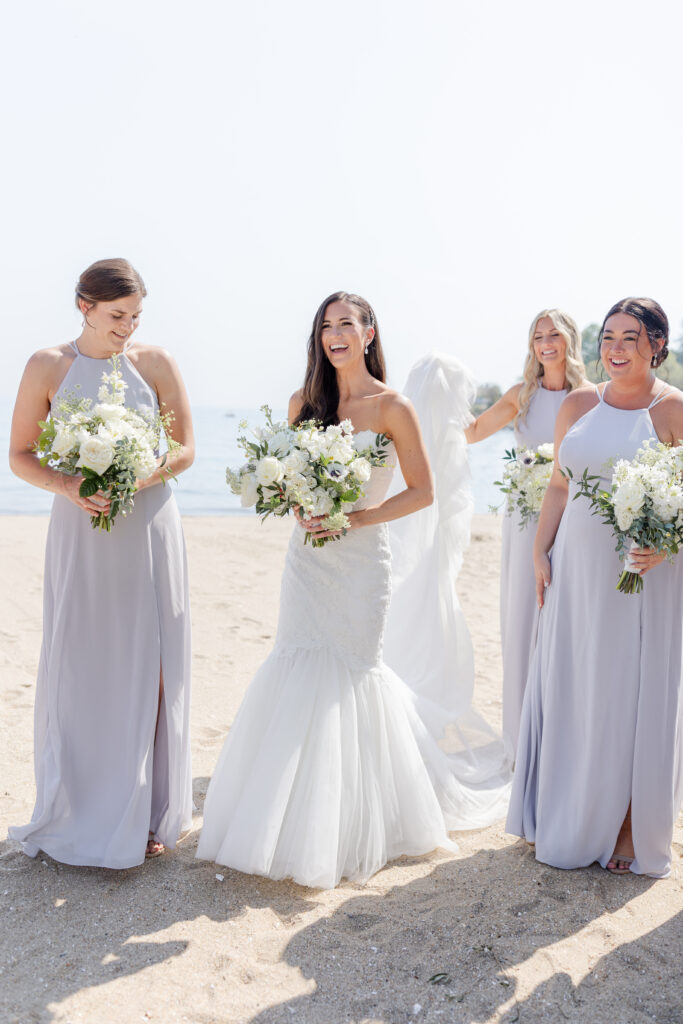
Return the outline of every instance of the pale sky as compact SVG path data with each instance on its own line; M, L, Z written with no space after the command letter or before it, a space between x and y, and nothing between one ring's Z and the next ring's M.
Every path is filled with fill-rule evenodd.
M149 0L42 0L4 8L1 71L2 116L0 289L6 366L0 397L13 395L25 360L38 347L72 338L80 329L71 294L80 271L96 258L127 256L142 274L150 291L138 335L175 353L196 405L282 405L302 380L309 327L319 301L338 288L361 292L373 305L379 321L392 383L401 386L413 361L430 348L452 352L481 379L511 384L522 369L529 320L542 307L560 305L585 326L626 294L652 295L667 311L676 337L683 314L681 171L683 167L681 6L672 2L501 0L491 2L375 0L261 2Z

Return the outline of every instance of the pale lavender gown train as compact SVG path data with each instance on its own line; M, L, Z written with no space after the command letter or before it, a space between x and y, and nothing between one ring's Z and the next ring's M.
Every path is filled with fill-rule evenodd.
M54 498L45 557L43 640L36 690L34 755L37 795L31 824L9 829L10 838L21 841L25 852L34 857L40 849L65 864L126 868L143 862L149 829L169 848L191 823L191 775L189 742L190 634L187 569L182 528L171 486L157 485L137 494L133 513L116 519L110 533L92 529L88 515L61 495ZM83 356L74 344L76 356L59 390L96 400L102 373L111 369L107 361ZM158 409L156 396L124 353L121 362L128 406L153 412ZM164 675L164 695L157 724L160 665Z
M533 562L533 545L537 524L536 520L521 528L518 513L505 514L503 521L500 594L500 622L503 666L503 734L514 750L517 744L522 705L528 672L530 655L535 639L537 608ZM532 394L526 417L517 421L514 428L516 450L521 447L536 448L543 443L553 443L555 422L559 408L567 394L566 390L553 391L540 387Z
M631 871L663 878L670 872L672 831L683 792L683 705L681 695L683 613L683 555L657 566L646 575L641 595L624 595L615 588L623 564L616 554L611 528L591 513L587 498L572 500L576 486L573 481L552 552L552 581L546 592L524 702L507 830L536 843L536 859L559 868L585 867L597 860L604 868L612 854L630 802L635 858ZM578 478L586 470L608 477L607 460L633 457L646 438L657 438L648 409L624 410L610 406L599 391L600 402L569 429L560 448L559 461Z

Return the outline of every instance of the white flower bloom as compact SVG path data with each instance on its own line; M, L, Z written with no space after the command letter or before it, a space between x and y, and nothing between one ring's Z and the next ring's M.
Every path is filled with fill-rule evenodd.
M301 474L305 468L309 465L309 461L307 455L299 449L295 449L285 456L282 462L284 468L285 476L290 477Z
M333 500L328 493L323 487L317 487L311 494L312 501L310 511L313 516L325 516L331 511L334 505Z
M108 469L112 462L114 453L112 443L98 436L89 435L87 439L81 443L77 466L88 468L100 476Z
M78 446L78 438L75 433L62 426L56 430L54 439L52 443L52 452L60 458L62 458L70 454Z
M351 443L343 437L339 437L332 441L327 448L327 455L333 462L337 462L345 465L355 457L355 451Z
M538 454L543 458L552 460L554 457L554 447L553 443L543 443L536 449Z
M283 430L277 432L267 439L268 453L282 459L289 452L292 444L292 432Z
M250 507L256 504L258 497L258 483L256 477L253 473L245 473L241 479L241 487L240 494L242 507Z
M255 474L258 485L267 486L280 482L284 476L284 469L280 461L276 458L272 456L266 456L257 463Z
M343 464L336 462L332 462L324 467L324 473L329 479L342 481L348 474L348 470Z
M347 418L341 421L339 425L340 429L344 434L351 435L353 432L353 425L351 420Z
M145 480L153 474L157 468L157 461L153 452L148 449L140 449L136 454L133 460L133 470L137 479L141 480Z
M92 410L92 415L100 417L106 424L112 420L120 421L126 416L127 411L123 405L103 402L99 402Z
M372 467L366 458L360 457L353 460L348 467L349 471L362 483L367 483L371 476Z

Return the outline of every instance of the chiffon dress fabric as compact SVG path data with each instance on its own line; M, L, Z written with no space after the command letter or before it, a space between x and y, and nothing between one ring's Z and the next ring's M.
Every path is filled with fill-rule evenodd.
M275 647L252 681L225 742L208 789L197 856L246 872L278 879L288 877L309 887L332 888L344 877L362 882L399 854L420 855L438 848L457 849L447 835L448 829L473 827L503 815L509 792L509 766L503 761L501 780L486 778L476 770L472 751L464 762L442 750L429 724L418 714L416 695L383 660L383 637L391 596L391 548L386 523L351 531L347 536L316 549L305 543L303 531L296 526L290 542L281 587L280 614ZM378 504L387 494L397 456L392 443L387 466L375 467L357 509ZM374 435L366 430L356 436L357 448L371 443ZM414 623L405 620L403 629L411 634ZM488 754L494 742L487 734Z
M192 810L189 729L190 689L190 631L188 582L183 532L171 487L159 485L138 492L132 513L116 517L110 533L92 528L89 515L61 495L55 496L49 526L45 561L42 647L36 688L34 754L37 795L31 823L8 831L31 857L41 850L60 862L123 869L143 862L150 829L165 846L173 848L181 832L190 827ZM102 373L111 370L106 360L83 356L73 342L75 357L52 405L65 394L96 400ZM157 397L124 352L120 359L127 406L151 413L158 411ZM160 667L163 671L164 693L159 706Z
M503 734L514 750L517 745L521 712L531 653L534 645L537 619L537 606L533 557L533 546L537 525L536 521L522 525L518 511L514 510L503 517L500 590L500 623L503 669ZM553 442L556 417L563 400L567 394L567 390L552 391L541 386L532 395L525 418L518 418L514 426L515 448L535 449L542 444Z
M524 702L507 830L536 844L536 859L559 868L579 868L597 861L604 867L611 858L630 803L635 858L631 871L663 878L670 872L672 831L683 792L683 706L681 702L683 557L661 563L645 575L641 594L626 595L615 589L623 565L616 553L611 528L591 513L587 498L572 500L584 469L607 478L609 459L631 459L645 440L657 438L648 409L624 410L609 405L609 385L606 394L598 389L599 403L570 427L559 450L559 463L574 474L552 552L551 582L546 591Z

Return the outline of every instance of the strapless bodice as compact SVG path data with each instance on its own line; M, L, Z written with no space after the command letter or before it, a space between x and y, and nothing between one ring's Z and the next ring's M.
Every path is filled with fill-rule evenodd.
M387 456L384 464L380 466L373 466L370 480L364 485L362 497L354 504L353 509L357 510L374 506L384 500L389 488L397 462L396 451L392 440L386 450ZM372 444L377 436L376 432L369 430L364 430L354 435L354 445L359 450Z

